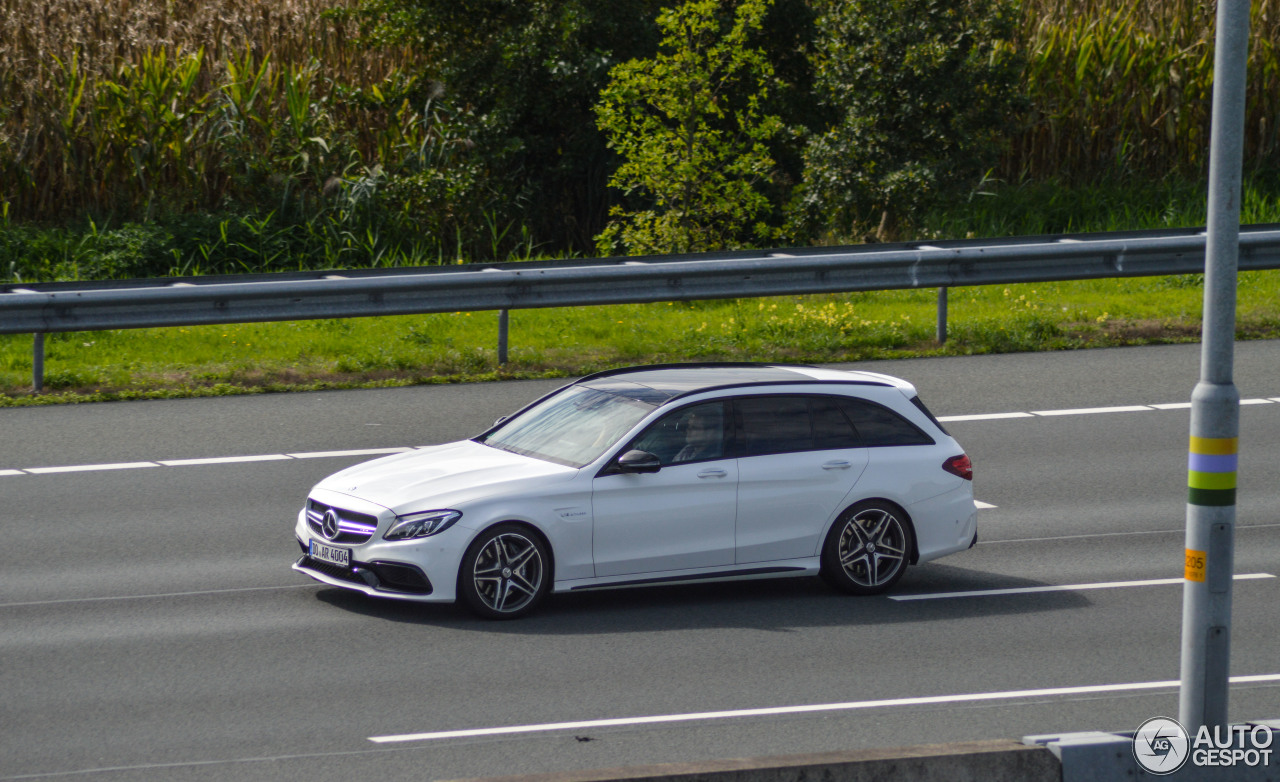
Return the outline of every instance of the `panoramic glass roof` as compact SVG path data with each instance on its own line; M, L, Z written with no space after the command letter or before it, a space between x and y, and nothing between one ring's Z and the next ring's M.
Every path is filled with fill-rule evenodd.
M702 366L653 368L584 380L583 385L658 405L676 395L705 388L746 383L775 382L790 382L810 380L808 376L787 368L763 366Z

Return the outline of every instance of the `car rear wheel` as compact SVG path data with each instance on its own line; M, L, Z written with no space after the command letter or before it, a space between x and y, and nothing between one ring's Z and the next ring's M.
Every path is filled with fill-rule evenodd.
M459 591L468 607L482 617L494 619L510 619L528 614L543 598L550 588L548 564L549 558L545 545L537 535L517 524L501 524L487 530L468 548L461 565Z
M899 580L907 568L912 544L912 532L910 524L901 510L887 503L876 501L866 501L852 506L839 517L829 533L823 547L821 575L833 587L852 594L869 595L885 592Z

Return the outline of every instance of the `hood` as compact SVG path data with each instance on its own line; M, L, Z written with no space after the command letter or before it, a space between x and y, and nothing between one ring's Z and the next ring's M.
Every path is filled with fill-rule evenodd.
M398 514L422 510L453 507L475 498L499 495L532 481L544 484L550 481L566 480L578 473L576 469L504 451L470 441L432 446L363 463L335 473L317 484L316 488L356 497L390 509Z

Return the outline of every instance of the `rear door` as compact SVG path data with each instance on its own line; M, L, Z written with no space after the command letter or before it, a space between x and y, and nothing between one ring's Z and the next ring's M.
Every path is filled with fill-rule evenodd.
M738 478L735 562L742 564L816 556L826 524L843 506L844 501L867 466L867 449L858 447L856 431L833 397L813 395L746 396L734 400L734 413L738 431Z

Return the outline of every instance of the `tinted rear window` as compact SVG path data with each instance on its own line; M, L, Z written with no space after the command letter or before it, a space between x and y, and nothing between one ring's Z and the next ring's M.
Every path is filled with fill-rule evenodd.
M859 438L848 418L840 409L836 399L829 397L813 397L811 401L811 406L815 446L819 450L854 448L859 446Z
M921 445L934 444L933 439L903 417L885 407L864 400L849 398L842 398L839 405L853 424L859 436L860 445L867 447L886 446Z
M810 418L808 398L800 396L789 397L749 397L740 399L735 403L741 423L741 454L746 456L813 450L813 436Z

